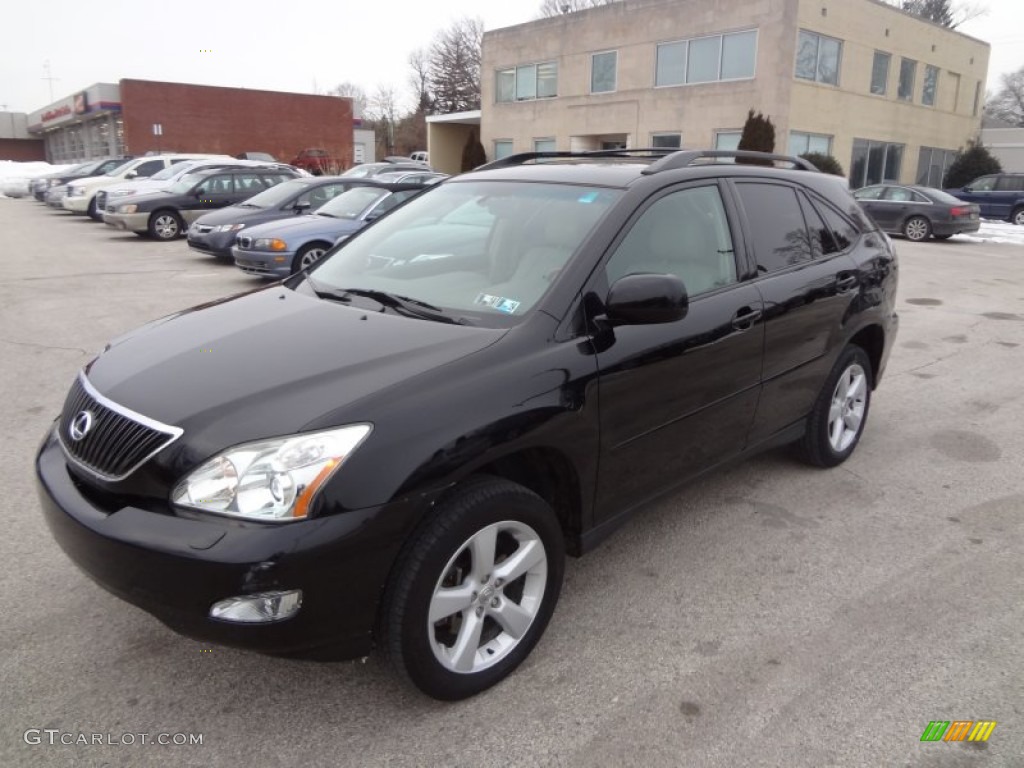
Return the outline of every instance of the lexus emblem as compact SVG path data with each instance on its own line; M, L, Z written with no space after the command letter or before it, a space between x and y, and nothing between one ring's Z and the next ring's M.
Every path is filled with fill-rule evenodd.
M69 427L69 434L72 440L77 442L82 440L86 436L93 426L94 417L91 411L83 410L73 419Z

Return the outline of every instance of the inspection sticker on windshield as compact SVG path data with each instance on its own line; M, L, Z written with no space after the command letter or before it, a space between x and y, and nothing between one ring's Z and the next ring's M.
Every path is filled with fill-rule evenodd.
M490 307L496 310L510 314L515 313L516 309L520 306L520 302L507 298L489 295L490 294L479 294L474 303Z

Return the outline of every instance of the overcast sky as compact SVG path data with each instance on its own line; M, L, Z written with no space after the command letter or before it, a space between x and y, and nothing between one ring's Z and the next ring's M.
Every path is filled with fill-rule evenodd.
M150 0L5 0L0 31L0 104L11 110L29 112L47 105L54 99L62 98L94 83L133 78L312 93L325 91L344 81L354 82L370 92L379 84L392 84L404 95L408 90L408 54L416 48L428 46L436 30L463 16L480 16L489 30L535 19L541 0L422 0L409 4L377 1L313 0L290 3L279 0L178 0L158 4ZM1024 65L1024 0L976 0L990 9L987 15L963 26L961 31L992 43L989 89L998 87L999 75ZM44 79L47 60L54 82Z

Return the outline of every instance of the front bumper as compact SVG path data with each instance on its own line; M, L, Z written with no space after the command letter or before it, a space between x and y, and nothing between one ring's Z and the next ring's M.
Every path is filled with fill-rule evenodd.
M148 223L150 214L147 212L128 214L104 212L103 216L103 220L105 224L124 231L145 232L148 230Z
M54 538L73 562L104 589L148 612L181 634L205 641L271 653L292 653L330 646L332 658L353 658L370 652L379 598L402 540L421 509L420 502L405 501L288 524L245 523L211 516L194 519L127 506L111 510L99 507L86 493L89 489L74 477L52 429L36 456L37 485L43 513ZM293 617L275 623L237 624L208 618L212 604L228 597L268 591L295 589L303 590L302 607Z
M232 255L232 248L239 231L231 232L207 232L203 233L195 232L191 227L187 235L188 246L192 249L203 253L225 259L230 259Z
M291 251L273 252L268 252L240 249L237 245L230 249L235 265L244 272L252 275L277 279L288 277L292 272L292 265L295 253Z
M63 208L72 212L84 214L88 211L90 195L76 196L73 197L69 195L63 198L61 203Z

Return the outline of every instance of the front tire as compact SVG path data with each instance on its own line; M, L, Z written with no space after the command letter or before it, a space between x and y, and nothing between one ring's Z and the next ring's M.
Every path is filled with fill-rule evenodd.
M307 245L298 251L293 260L292 267L292 273L294 274L311 266L321 259L329 248L328 245L321 243L312 243Z
M929 220L922 216L912 216L903 224L903 234L909 240L917 242L926 240L931 234L931 226Z
M845 461L854 451L864 430L870 406L872 373L871 362L863 349L855 345L849 345L843 351L826 380L809 417L805 434L800 444L801 453L808 463L821 467L833 467Z
M1010 220L1013 224L1020 226L1024 226L1024 205L1014 210L1011 215Z
M148 224L148 234L155 239L163 241L169 241L175 239L181 235L184 229L182 219L176 212L169 210L161 210L153 213L150 217Z
M381 625L382 646L399 672L427 695L440 700L460 700L481 692L502 680L526 658L545 630L559 596L564 570L564 545L560 527L550 507L532 491L503 479L483 477L470 480L437 508L403 548L384 598Z
M98 212L96 199L95 196L88 202L87 214L93 221L102 221L102 213Z

